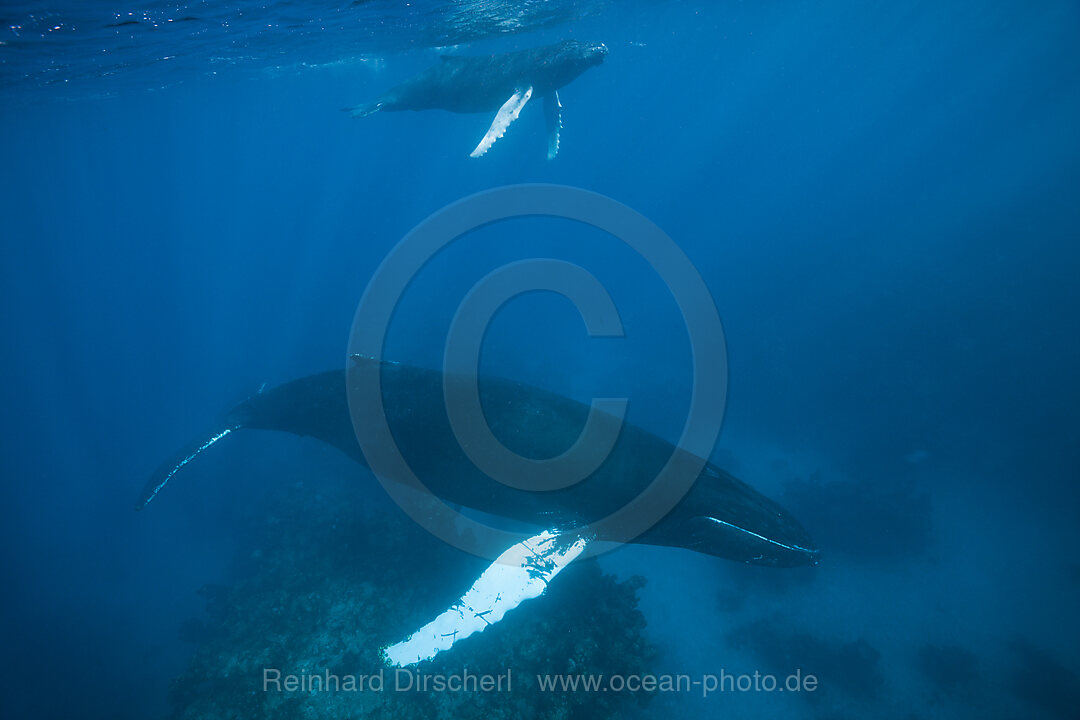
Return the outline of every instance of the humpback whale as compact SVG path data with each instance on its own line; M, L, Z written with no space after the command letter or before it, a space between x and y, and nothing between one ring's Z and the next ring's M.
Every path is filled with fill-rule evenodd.
M559 151L562 106L557 91L591 67L602 63L608 51L605 45L571 41L515 52L481 56L442 56L440 63L389 90L370 103L344 109L354 117L365 117L377 112L441 109L459 113L497 112L489 129L470 156L476 158L484 155L514 121L532 97L543 97L548 139L548 159L554 159Z
M378 365L387 421L399 450L422 482L442 501L544 529L538 534L506 550L465 595L447 611L403 641L383 649L385 661L393 665L408 665L427 659L461 639L492 624L524 600L540 595L547 583L594 539L573 530L624 506L647 486L677 448L653 433L626 422L608 456L587 478L571 486L545 492L532 492L500 483L479 470L459 445L446 412L444 386L465 380L442 372L354 355L352 369ZM750 564L787 567L817 564L818 552L805 529L781 506L707 461L696 481L671 512L632 542L680 548ZM366 464L351 420L347 390L353 373L341 369L312 375L261 391L228 410L219 421L159 467L148 481L135 507L142 510L191 461L236 430L255 429L282 431L323 441L360 463ZM590 406L540 388L505 379L485 377L479 381L480 399L488 424L502 443L522 456L541 459L557 456L575 442L590 412Z

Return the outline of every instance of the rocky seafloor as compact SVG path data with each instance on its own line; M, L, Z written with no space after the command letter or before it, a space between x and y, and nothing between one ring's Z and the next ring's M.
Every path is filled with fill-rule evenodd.
M296 487L282 493L253 513L236 581L227 586L205 586L201 591L208 603L205 617L187 622L182 633L196 648L187 669L171 684L170 701L175 719L288 718L599 718L622 717L648 694L540 691L536 674L576 673L631 674L648 672L657 652L644 636L645 620L637 607L641 578L619 581L590 560L572 563L540 598L526 602L499 622L413 669L413 688L402 690L410 678L382 665L378 649L404 638L453 603L488 565L433 538L392 506L380 505L381 511L361 510L371 503L372 488L355 483L317 491ZM497 691L416 690L419 675L504 676L510 670L510 690ZM335 674L342 690L285 690L283 685L263 685L269 669L300 678ZM349 677L369 676L363 689L344 689ZM370 680L382 670L382 690L373 689Z

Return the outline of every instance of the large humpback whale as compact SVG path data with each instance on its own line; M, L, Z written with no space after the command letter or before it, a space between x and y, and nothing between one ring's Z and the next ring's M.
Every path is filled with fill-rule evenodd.
M401 666L427 659L462 638L489 625L525 599L539 595L545 585L593 539L563 529L577 527L622 507L642 491L677 448L658 436L626 422L609 455L595 471L576 485L552 491L531 492L499 483L481 472L459 446L446 412L443 385L463 381L455 376L397 363L378 363L387 421L399 450L424 484L441 500L500 517L545 528L541 533L507 550L458 603L406 640L385 649L387 662ZM711 463L704 463L702 472L687 495L667 515L633 542L682 548L746 563L784 567L816 564L818 552L808 534L796 520L777 504ZM307 376L261 392L236 405L208 430L159 467L147 483L136 506L140 509L153 500L188 463L229 434L244 428L282 431L317 438L365 464L350 416L347 388L354 374L341 370ZM507 447L528 458L556 457L574 443L585 424L591 407L569 398L525 384L497 378L482 378L479 384L482 408L493 432ZM371 358L353 355L354 368L371 368Z
M602 63L608 51L605 45L566 41L557 44L515 52L483 56L443 56L439 63L391 89L370 103L345 109L355 117L364 117L377 112L440 109L461 113L497 112L490 128L470 156L479 158L500 138L532 97L543 97L548 134L548 156L551 160L558 154L561 125L561 105L557 91L591 67Z

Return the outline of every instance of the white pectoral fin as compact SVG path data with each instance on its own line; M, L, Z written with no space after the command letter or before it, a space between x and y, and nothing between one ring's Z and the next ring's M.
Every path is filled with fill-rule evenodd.
M448 649L455 643L501 620L505 614L524 601L541 595L550 581L584 550L588 540L582 537L561 535L551 529L512 546L485 570L458 602L404 640L381 649L381 657L389 666L406 667L432 658L439 652Z
M477 158L485 154L496 141L503 136L506 130L512 122L516 120L523 108L532 96L534 88L530 87L524 90L519 90L506 101L501 107L487 132L476 148L470 153L470 157Z
M545 97L545 102L544 107L548 141L548 152L547 156L549 160L553 160L558 154L560 145L560 132L562 128L561 113L562 106L557 91L554 91Z

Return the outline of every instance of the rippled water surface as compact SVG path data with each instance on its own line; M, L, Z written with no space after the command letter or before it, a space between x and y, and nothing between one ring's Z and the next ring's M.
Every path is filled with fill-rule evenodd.
M323 64L422 47L451 46L488 37L518 33L548 27L602 11L606 0L459 0L315 2L236 0L229 2L26 2L4 3L0 20L0 86L51 85L151 69L153 84L169 83L189 72L215 73L223 66L242 64L249 68L285 65Z

